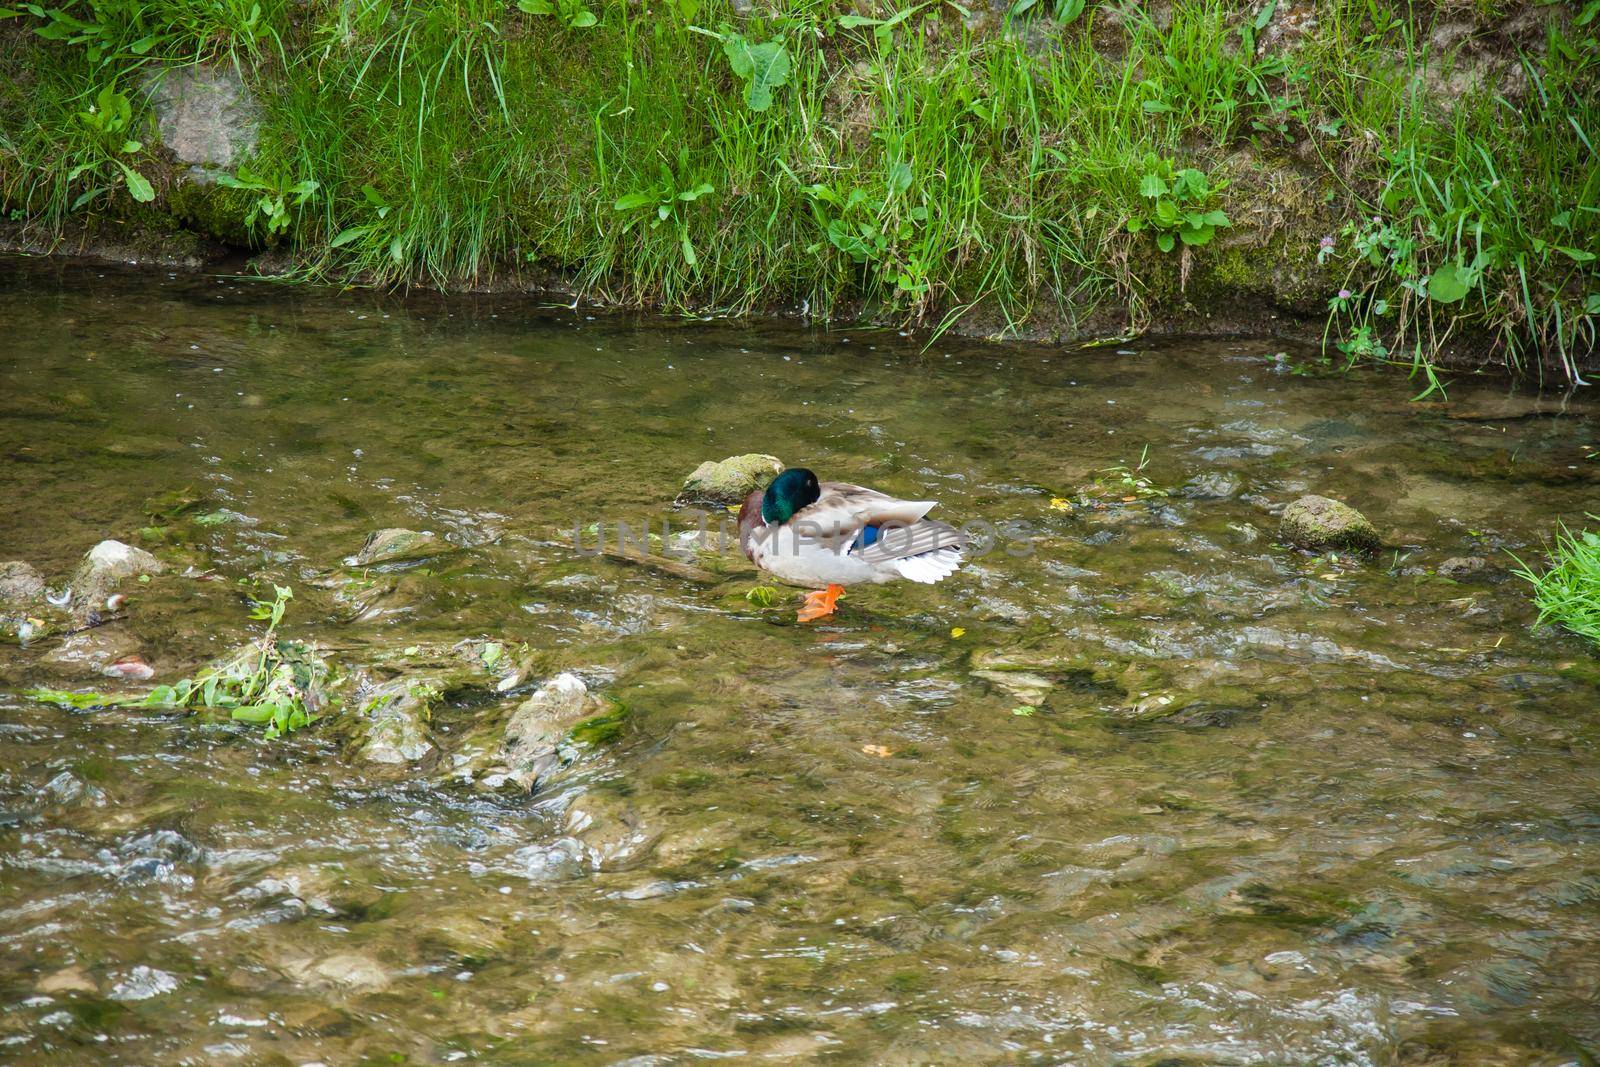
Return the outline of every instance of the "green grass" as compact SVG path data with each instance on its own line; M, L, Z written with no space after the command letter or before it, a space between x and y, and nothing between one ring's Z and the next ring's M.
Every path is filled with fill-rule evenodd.
M1600 533L1588 530L1575 534L1563 525L1549 556L1549 568L1539 573L1518 559L1519 568L1515 573L1533 585L1539 623L1555 623L1600 645ZM1590 515L1590 519L1600 520L1600 516Z
M1593 148L1600 77L1594 29L1551 7L1547 38L1498 83L1451 100L1422 91L1427 76L1448 76L1454 57L1430 53L1431 8L1324 0L1315 33L1295 52L1260 50L1255 7L1215 0L1180 0L1165 23L1127 7L1120 26L1097 4L1048 32L1041 3L1015 22L1027 34L968 29L951 4L873 8L874 20L824 0L781 0L742 18L721 2L515 4L502 0L313 0L305 4L235 0L79 0L64 11L96 30L0 58L0 185L6 210L44 229L78 218L137 216L120 166L148 175L165 204L164 168L147 134L139 151L110 154L75 115L108 83L142 106L135 82L151 67L206 60L240 65L268 112L254 179L279 193L316 186L252 231L263 245L283 231L311 275L456 285L531 265L560 271L591 296L682 311L743 313L796 305L821 318L865 315L936 328L973 314L1001 330L1064 326L1102 309L1118 310L1136 330L1190 299L1201 303L1242 284L1261 297L1274 288L1244 272L1208 274L1229 247L1263 272L1287 266L1306 278L1301 304L1329 302L1329 346L1349 361L1404 362L1431 376L1435 355L1461 336L1488 333L1506 363L1577 378L1600 313L1600 171ZM1152 158L1161 173L1198 172L1208 192L1184 210L1228 217L1212 248L1170 240L1179 224L1149 225L1159 205L1145 191ZM775 41L785 61L779 71L738 66L739 47L771 59ZM23 14L18 22L51 31L62 19Z

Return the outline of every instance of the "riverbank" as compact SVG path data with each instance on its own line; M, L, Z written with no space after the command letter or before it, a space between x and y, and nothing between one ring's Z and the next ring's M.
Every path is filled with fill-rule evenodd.
M1597 88L1593 14L1564 5L1418 5L1401 14L1341 1L1240 5L1204 0L1140 8L1070 2L1006 12L948 4L846 11L794 3L721 9L684 0L646 11L625 3L415 4L402 10L272 2L241 10L171 0L159 5L90 4L6 22L0 179L11 248L104 252L363 284L562 292L574 299L702 314L773 314L1065 342L1125 333L1282 329L1327 339L1331 359L1461 367L1490 363L1562 383L1593 363L1600 298L1600 168L1592 148Z

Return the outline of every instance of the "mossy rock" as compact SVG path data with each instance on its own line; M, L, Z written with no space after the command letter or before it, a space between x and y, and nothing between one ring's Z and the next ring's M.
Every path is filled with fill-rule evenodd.
M430 532L409 530L404 528L387 528L376 531L368 537L361 550L345 562L353 566L364 567L380 564L415 561L431 557L450 550L451 546Z
M745 454L728 458L718 462L708 461L700 465L686 480L677 498L679 504L702 504L731 507L740 504L752 491L763 489L785 468L777 457L764 454Z
M264 239L263 232L251 230L246 221L257 195L211 182L185 180L176 185L168 194L168 206L173 216L191 230L233 247L255 249L267 247L277 242Z
M1279 531L1281 539L1294 546L1314 551L1335 550L1360 553L1373 552L1381 546L1381 540L1375 528L1359 511L1339 501L1316 495L1307 495L1288 505L1281 516Z

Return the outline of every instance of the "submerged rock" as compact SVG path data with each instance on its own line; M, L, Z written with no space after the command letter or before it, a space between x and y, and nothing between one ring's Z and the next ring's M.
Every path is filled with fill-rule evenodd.
M0 562L0 602L21 602L35 600L43 594L45 587L43 579L31 565L22 561Z
M367 762L395 766L419 764L433 760L439 752L428 727L432 706L440 697L437 688L402 678L362 692L358 715L366 723L356 747L357 756Z
M728 458L718 462L707 461L699 466L686 480L676 500L680 504L695 503L722 506L739 505L751 491L765 488L776 474L783 470L783 463L776 457L765 454L746 454Z
M1280 518L1279 536L1290 545L1314 551L1332 549L1353 552L1370 552L1380 547L1381 541L1376 529L1359 511L1342 502L1318 495L1306 495L1288 505Z
M70 581L73 605L90 609L99 608L108 593L121 581L140 575L153 575L162 573L166 568L157 558L148 552L115 540L105 540L93 547L85 556Z
M1180 488L1179 495L1189 499L1202 500L1229 499L1239 493L1242 483L1238 475L1227 471L1215 471L1201 474L1192 478Z
M1442 577L1457 581L1466 579L1484 570L1488 565L1488 561L1481 557L1475 556L1453 557L1440 563L1437 569L1437 574Z
M570 673L562 673L547 681L515 710L505 728L504 748L509 778L526 789L533 789L540 779L562 763L561 747L571 728L583 719L588 708L589 696L587 687L581 679Z
M403 528L385 528L377 531L370 535L360 551L345 562L353 566L369 566L384 563L423 559L450 547L431 533L415 531Z
M336 953L316 962L302 962L291 966L291 972L297 980L308 980L315 984L360 992L373 992L384 988L391 982L388 970L373 957L356 952Z
M98 987L87 971L79 966L69 966L45 976L38 981L35 987L37 993L53 996L80 994L94 995L98 993Z

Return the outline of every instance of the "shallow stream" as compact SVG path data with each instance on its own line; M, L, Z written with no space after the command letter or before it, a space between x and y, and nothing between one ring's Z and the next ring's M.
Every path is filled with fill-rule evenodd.
M1447 404L1411 404L1402 374L1330 375L1273 340L1073 350L844 332L600 316L503 297L445 302L165 275L129 278L0 262L0 560L28 560L59 587L87 549L107 537L150 548L170 573L129 596L126 620L0 650L0 1061L28 1064L587 1063L1570 1064L1600 1046L1600 659L1575 638L1540 630L1506 550L1533 557L1557 523L1600 508L1600 424L1585 401L1458 381ZM573 527L689 520L669 502L697 463L748 451L940 505L936 515L1010 532L944 585L854 588L828 624L796 625L792 589L766 607L744 595L761 580L734 551L642 563L575 551ZM354 661L477 640L526 647L536 669L512 688L449 699L433 717L438 762L394 769L355 760L338 715L275 742L250 725L147 710L68 710L23 696L31 686L137 691L98 673L109 659L137 652L168 682L252 637L251 581L294 588L284 632ZM630 710L619 737L591 748L532 794L458 774L458 740L493 726L543 679L564 669ZM1388 547L1371 561L1300 553L1276 543L1277 510L1308 491L1348 500L1376 523ZM357 570L344 562L383 526L434 531L452 550L406 566Z

